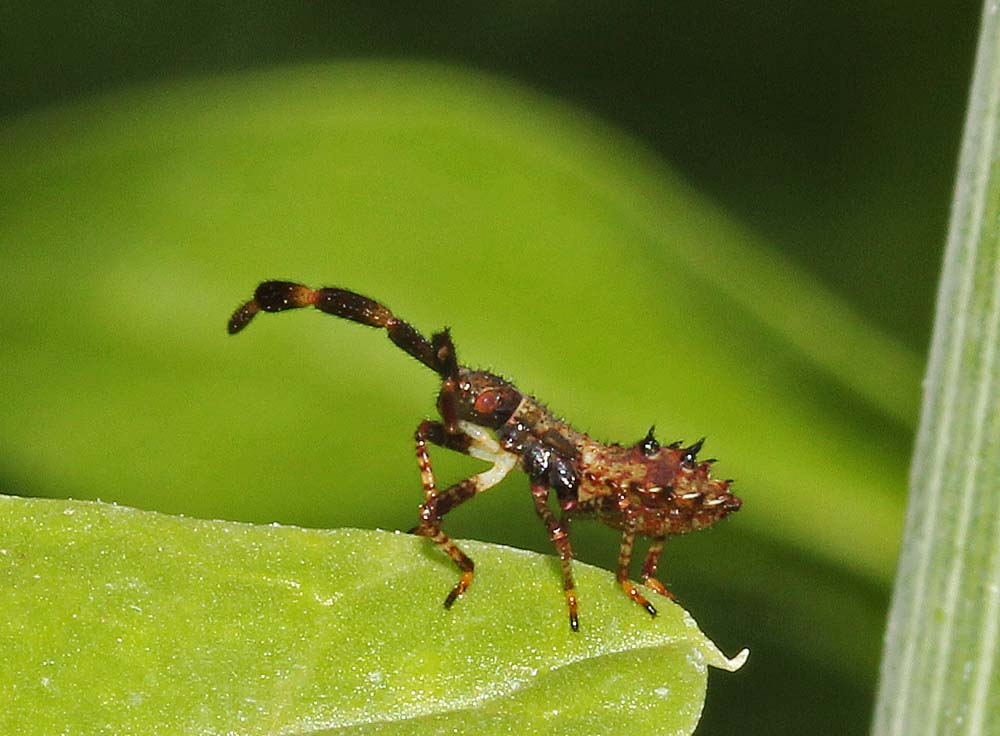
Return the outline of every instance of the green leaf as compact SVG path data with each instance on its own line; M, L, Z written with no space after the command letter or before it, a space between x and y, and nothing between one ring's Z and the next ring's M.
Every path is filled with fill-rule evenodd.
M873 732L879 736L924 736L1000 734L1000 396L1000 19L996 2L986 2L984 9L938 302L920 426L912 467L906 529L886 641Z
M382 334L313 312L261 317L244 335L226 336L226 317L266 277L348 287L382 300L425 333L450 324L462 363L494 369L600 440L633 442L654 422L663 440L707 438L706 452L720 459L716 473L736 478L744 510L723 525L670 544L661 568L668 584L728 645L752 644L760 678L720 678L720 711L743 729L742 715L785 722L790 691L812 699L817 681L828 682L825 717L866 723L900 521L920 359L861 318L793 260L774 251L623 132L515 84L459 69L419 64L366 62L311 65L144 86L0 120L0 312L0 387L0 492L99 499L192 516L320 527L410 528L422 494L413 456L413 429L434 412L435 376L396 350ZM447 516L448 533L552 553L521 474ZM574 549L582 560L613 566L619 535L595 522L574 526ZM477 472L477 461L436 450L433 463L443 484Z
M576 567L581 597L581 631L574 635L568 624L557 568L551 557L475 542L462 543L478 563L475 584L449 612L441 602L457 577L453 566L425 540L403 534L349 529L330 531L188 519L100 503L0 497L0 586L3 603L0 625L0 724L4 733L215 734L444 733L460 726L465 733L612 733L626 720L631 734L688 734L698 721L705 693L707 665L736 670L747 656L726 660L680 607L661 599L655 620L622 595L608 572L581 564Z

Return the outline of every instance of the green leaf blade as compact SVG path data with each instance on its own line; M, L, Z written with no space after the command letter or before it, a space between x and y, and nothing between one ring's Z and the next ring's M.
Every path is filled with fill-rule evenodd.
M887 631L872 732L878 736L921 736L994 734L1000 732L1000 438L1000 140L1000 23L995 2L986 2L983 12L938 300L919 431L914 450L906 528Z
M92 502L55 501L1 497L0 520L4 529L1 557L7 611L1 622L0 698L7 704L0 725L11 733L361 733L438 733L460 726L478 733L537 732L608 733L628 714L630 733L691 733L704 701L707 665L737 668L746 656L727 661L678 606L662 601L656 620L619 594L610 573L578 564L582 631L571 633L552 558L482 543L462 543L478 563L476 584L449 612L440 605L456 573L425 540L398 534L358 530L325 531L180 518Z

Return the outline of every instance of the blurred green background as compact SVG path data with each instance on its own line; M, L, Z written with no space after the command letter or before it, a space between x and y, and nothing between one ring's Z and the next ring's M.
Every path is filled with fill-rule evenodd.
M708 438L706 449L745 500L744 510L719 527L669 544L662 576L724 651L750 646L751 663L738 675L714 673L701 734L861 734L867 727L903 510L908 461L979 9L969 2L886 7L876 3L793 4L449 3L407 8L357 3L75 4L8 3L0 8L0 337L0 492L95 498L188 515L317 526L410 527L420 493L410 438L418 421L433 412L434 377L373 331L304 312L265 318L235 339L223 333L227 315L265 277L346 286L382 299L425 332L450 324L463 362L500 371L599 438L631 443L655 422L662 440ZM549 551L519 476L448 517L453 534ZM612 531L581 522L573 533L580 558L611 568L618 546ZM435 454L439 477L452 480L477 468L475 461Z

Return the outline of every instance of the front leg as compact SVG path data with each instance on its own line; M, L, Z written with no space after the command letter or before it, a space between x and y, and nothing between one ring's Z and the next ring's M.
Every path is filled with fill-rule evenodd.
M502 450L484 429L459 421L457 433L447 433L445 425L438 422L424 421L418 428L415 434L417 460L425 493L425 501L420 507L420 524L411 532L429 538L455 562L461 573L459 581L445 599L444 605L447 609L464 593L472 582L474 574L474 562L441 530L441 521L444 515L475 495L499 483L515 465L517 457ZM494 462L490 469L452 485L439 493L427 447L428 442Z

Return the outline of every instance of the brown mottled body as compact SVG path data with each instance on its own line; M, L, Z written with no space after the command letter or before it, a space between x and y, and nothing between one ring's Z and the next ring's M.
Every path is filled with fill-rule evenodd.
M444 601L449 608L473 581L474 563L441 529L441 520L450 510L499 482L517 465L529 476L534 506L559 554L571 626L578 631L578 604L571 568L573 554L569 539L570 520L579 517L594 518L622 532L617 577L624 592L654 616L657 610L628 578L636 536L652 537L641 571L641 581L658 594L673 597L654 576L665 538L707 527L740 508L741 500L729 492L730 481L711 478L711 460L697 461L703 440L682 448L680 442L661 447L650 432L634 445L603 444L573 429L533 398L518 391L512 383L494 374L459 366L448 330L433 334L430 341L379 303L350 291L334 288L313 289L292 282L268 281L258 286L254 298L236 311L227 326L231 335L243 329L259 311L274 312L308 306L364 324L386 329L393 343L439 374L443 384L436 403L442 421L423 421L415 433L416 452L425 499L420 508L420 524L411 531L429 538L454 560L460 571L460 580ZM491 462L492 468L439 491L427 447L428 442Z

